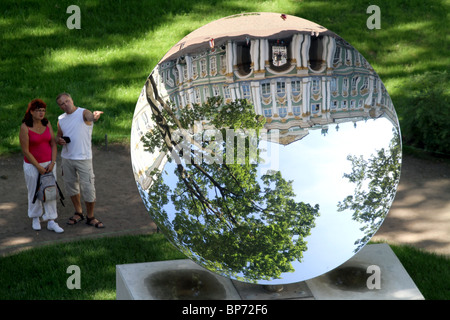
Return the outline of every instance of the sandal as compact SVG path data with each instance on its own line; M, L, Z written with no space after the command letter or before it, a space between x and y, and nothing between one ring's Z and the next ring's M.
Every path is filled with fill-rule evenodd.
M84 220L85 216L81 213L75 212L73 217L69 218L69 221L66 223L69 225L74 225L83 220ZM79 218L75 218L75 216L79 216Z
M103 228L105 227L102 222L98 220L94 217L91 218L87 217L87 219L86 224L90 226L93 226L97 228ZM92 222L93 220L97 220L97 222Z

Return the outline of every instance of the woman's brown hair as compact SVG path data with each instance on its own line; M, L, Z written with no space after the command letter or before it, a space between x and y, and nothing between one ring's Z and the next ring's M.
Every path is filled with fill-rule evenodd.
M33 110L44 108L45 110L47 106L46 104L43 100L39 99L33 99L28 105L25 115L21 123L25 123L28 127L33 127L33 119L30 111L35 111ZM47 126L48 122L48 119L44 117L41 121L44 126Z

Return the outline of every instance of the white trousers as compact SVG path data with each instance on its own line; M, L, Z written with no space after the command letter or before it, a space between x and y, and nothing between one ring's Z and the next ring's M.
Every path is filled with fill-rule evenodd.
M23 166L25 179L28 191L28 216L31 218L37 218L42 216L43 221L49 220L53 220L57 218L57 200L43 202L38 199L36 199L35 203L32 203L36 189L37 181L39 172L35 166L31 164L24 161ZM50 162L49 160L48 162L40 163L41 166L46 167ZM56 163L52 172L56 178Z

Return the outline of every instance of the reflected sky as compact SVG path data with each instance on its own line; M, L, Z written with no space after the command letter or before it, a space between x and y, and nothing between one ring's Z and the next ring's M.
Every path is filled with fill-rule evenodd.
M382 223L392 203L399 180L401 157L398 122L391 100L379 78L364 58L345 41L320 26L288 16L290 30L285 30L284 20L276 20L270 31L245 33L244 42L238 24L233 24L232 35L215 36L215 44L204 37L205 28L188 36L170 50L149 76L136 106L132 128L131 149L132 163L137 185L145 205L155 222L174 245L195 262L220 275L242 281L263 284L284 284L310 279L334 269L349 259L366 244ZM187 165L177 152L167 159L168 151L181 146L175 135L179 130L193 131L191 120L206 126L219 120L228 119L218 129L228 128L241 118L250 126L264 124L258 143L260 162L250 165ZM214 23L205 30L224 33L222 24L247 19L243 25L252 25L259 20L280 19L279 15L265 13L248 16L235 16L229 21L219 20L221 28L214 29ZM208 139L202 147L195 146L204 152L212 144ZM221 103L208 107L212 97ZM283 60L277 60L276 52L283 52ZM183 153L194 153L189 146Z
M351 171L351 164L347 159L347 155L362 155L368 159L377 149L388 148L392 137L392 123L383 117L377 120L359 121L355 129L353 122L339 124L339 131L335 130L336 125L329 126L328 134L324 137L319 130L311 130L308 136L287 146L281 146L280 169L288 179L294 180L294 187L299 198L308 203L319 203L321 215L316 219L316 226L307 238L309 248L314 248L305 252L303 263L296 264L296 274L286 274L284 280L288 281L298 279L299 275L304 279L308 279L331 270L352 257L356 248L355 240L363 237L360 223L354 221L349 210L342 212L337 212L337 203L353 192L355 186L343 178L343 174Z

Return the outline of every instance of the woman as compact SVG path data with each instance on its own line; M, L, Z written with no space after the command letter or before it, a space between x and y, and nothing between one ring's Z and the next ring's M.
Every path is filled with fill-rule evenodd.
M24 159L23 167L25 179L28 191L28 215L32 220L32 228L35 230L41 230L40 219L41 215L44 221L48 221L47 229L60 233L64 231L54 220L57 218L56 200L51 201L47 201L43 203L38 199L33 203L33 199L36 189L38 175L53 171L56 179L56 164L57 148L52 127L49 121L45 118L46 106L45 102L39 99L34 99L29 104L21 125L19 137ZM43 208L45 213L43 215Z

